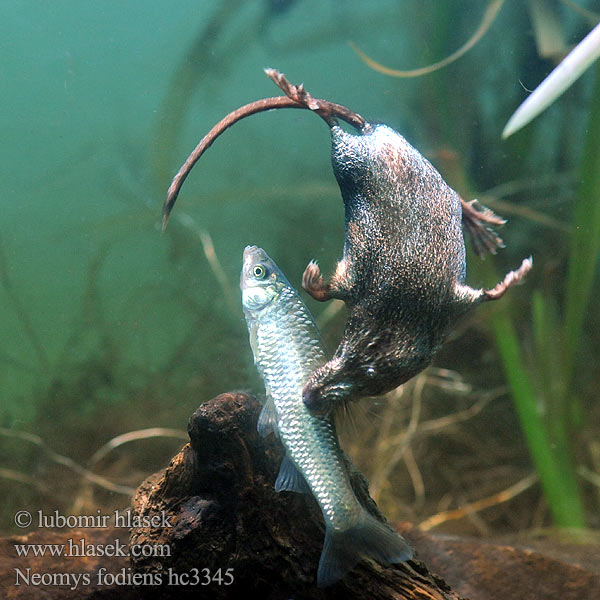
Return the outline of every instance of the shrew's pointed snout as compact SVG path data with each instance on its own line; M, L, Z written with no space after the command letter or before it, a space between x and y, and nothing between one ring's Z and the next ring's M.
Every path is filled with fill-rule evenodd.
M309 382L305 386L302 393L302 398L305 405L314 416L323 416L327 415L330 409L329 403L326 402L319 389L313 386Z

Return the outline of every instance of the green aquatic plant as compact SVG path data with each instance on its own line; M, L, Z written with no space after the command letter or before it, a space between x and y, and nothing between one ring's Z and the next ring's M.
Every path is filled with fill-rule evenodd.
M507 123L502 133L503 139L508 137L523 127L549 106L573 84L583 73L600 55L600 25L597 25L560 63L518 108Z
M556 525L568 527L584 527L586 520L574 462L574 434L580 430L584 419L584 411L578 389L578 356L585 337L584 326L595 280L600 249L600 67L598 67L589 118L579 186L576 198L568 264L568 272L564 294L564 314L559 316L550 298L538 291L533 297L534 359L531 368L527 368L513 324L506 312L493 317L493 326L497 343L526 439Z
M555 524L566 527L583 527L585 523L584 511L571 454L571 449L564 428L564 423L548 404L540 406L539 395L521 349L518 335L510 316L505 310L491 317L493 331L507 380L510 386L513 400L532 459L540 478L541 484ZM537 366L541 370L547 371L544 361L544 348L538 348L541 352Z
M600 65L596 69L596 78L587 130L587 138L582 163L580 183L574 215L565 303L566 311L564 327L566 349L565 380L568 385L572 380L578 346L582 336L586 310L589 304L592 292L592 287L597 275L596 269L600 250Z

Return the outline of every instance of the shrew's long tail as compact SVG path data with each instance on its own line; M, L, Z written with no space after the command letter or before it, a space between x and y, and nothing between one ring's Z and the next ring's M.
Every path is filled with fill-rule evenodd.
M166 227L171 212L184 181L196 162L220 135L227 129L240 120L250 115L274 109L285 108L309 109L316 113L328 123L330 127L340 118L359 130L363 131L369 130L370 126L363 117L343 106L326 100L313 98L301 85L297 86L290 83L286 78L284 74L274 69L265 69L266 75L284 92L286 96L267 98L250 103L237 109L229 114L213 127L204 137L188 157L172 181L163 208L163 232Z

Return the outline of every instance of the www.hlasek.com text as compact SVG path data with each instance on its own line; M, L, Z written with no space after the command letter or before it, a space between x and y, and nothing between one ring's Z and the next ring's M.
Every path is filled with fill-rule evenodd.
M27 544L14 544L16 555L21 558L32 557L117 557L171 557L171 552L169 544L138 544L129 546L117 539L113 540L109 543L88 543L84 538L76 539L69 538L66 543L40 544L31 543Z

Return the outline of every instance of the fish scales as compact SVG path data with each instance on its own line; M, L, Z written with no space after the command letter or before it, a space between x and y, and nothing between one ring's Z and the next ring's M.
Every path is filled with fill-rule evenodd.
M320 505L324 508L325 518L334 527L339 527L360 512L361 508L350 487L343 465L336 434L331 419L313 417L301 400L303 386L313 370L325 362L326 357L315 325L298 295L290 288L284 287L268 312L264 313L256 332L257 346L256 363L273 400L277 416L277 425L280 437L295 464L299 468Z
M259 430L263 435L272 431L278 434L287 452L276 483L276 490L303 491L303 484L308 486L322 510L326 528L326 536L318 573L318 585L325 586L340 578L363 556L372 556L385 564L409 559L412 554L409 546L401 537L368 514L358 501L351 487L332 417L311 415L302 399L302 389L311 373L326 362L326 355L316 324L299 296L276 265L261 248L246 247L241 280L244 312L247 322L256 366L265 384L268 398L259 419Z

